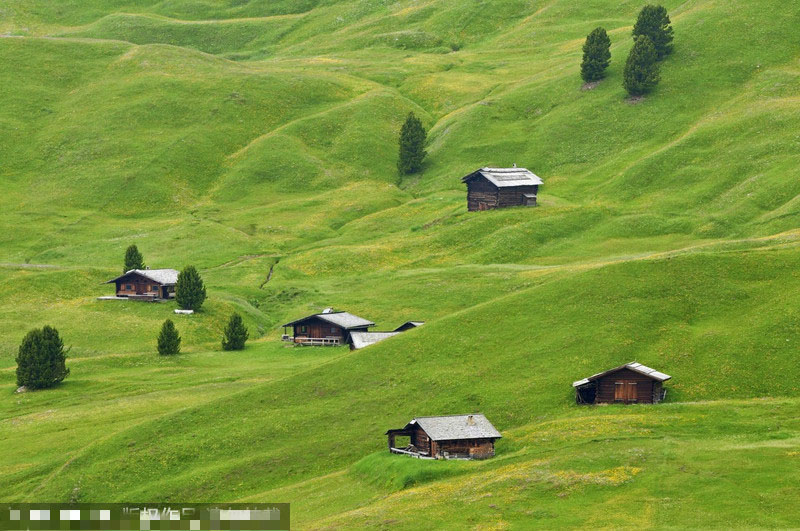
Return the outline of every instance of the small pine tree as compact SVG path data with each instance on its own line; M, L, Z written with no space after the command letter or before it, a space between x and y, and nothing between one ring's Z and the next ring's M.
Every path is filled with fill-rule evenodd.
M598 27L591 32L587 37L583 47L583 59L581 65L581 74L583 81L588 82L599 81L605 77L605 70L610 63L611 54L610 51L610 40L604 28Z
M160 355L172 355L180 353L180 345L181 339L177 330L173 322L168 318L163 324L158 337L157 349Z
M426 138L426 132L422 125L421 121L415 116L411 111L402 127L399 140L399 154L398 169L401 174L409 174L418 172L422 166L422 162L427 153L424 149Z
M232 350L243 350L245 347L245 343L249 336L248 331L244 324L241 316L237 313L233 313L224 331L222 342L222 348L227 351Z
M136 245L130 245L127 249L125 255L124 264L124 268L123 273L129 271L133 269L144 269L145 266L142 254L139 251Z
M16 360L17 364L16 377L18 386L24 386L31 389L38 389L51 387L62 381L71 371L65 366L66 354L63 343L56 329L48 325L40 329L31 330L24 338L20 346Z
M623 79L623 86L631 96L637 96L642 95L650 91L660 80L659 68L656 58L656 53L655 48L648 37L642 35L637 38L633 47L631 50L625 65Z
M672 51L673 29L670 24L671 22L666 10L663 6L647 5L642 8L639 14L632 33L635 40L642 35L647 36L654 45L657 57L657 60L661 60Z
M175 291L175 298L178 304L182 309L199 310L206 298L206 290L203 282L198 272L194 266L187 266L179 274L176 282Z

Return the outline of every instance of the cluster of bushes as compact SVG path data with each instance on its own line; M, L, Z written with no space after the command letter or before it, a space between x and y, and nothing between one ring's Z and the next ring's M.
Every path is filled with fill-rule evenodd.
M222 349L226 351L241 350L245 349L245 342L249 337L249 333L243 321L242 316L235 312L231 316L223 332L222 343ZM177 329L171 319L167 319L162 326L157 339L157 349L159 354L164 355L172 355L180 353L181 338Z
M52 387L64 380L70 373L70 369L66 367L67 352L57 330L49 325L29 331L21 342L16 359L17 364L16 375L17 386L32 390ZM222 349L226 351L243 350L249 334L241 316L234 312L223 332ZM181 337L172 320L167 319L163 324L157 338L157 350L160 355L174 355L180 352Z
M645 5L640 12L632 32L634 43L626 62L623 74L623 86L630 96L640 96L652 90L660 80L659 61L663 60L672 50L673 30L666 10L663 6ZM610 40L604 28L598 27L589 34L583 46L583 57L581 65L581 76L586 83L599 81L605 77L605 71L610 63Z

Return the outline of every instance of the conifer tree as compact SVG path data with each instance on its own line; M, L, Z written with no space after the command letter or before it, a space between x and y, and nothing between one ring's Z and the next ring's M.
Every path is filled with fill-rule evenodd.
M199 310L206 298L206 290L203 282L198 272L195 267L191 265L184 268L179 274L176 282L175 291L175 298L178 304L182 309Z
M426 138L426 132L422 125L421 121L415 116L411 111L402 127L399 140L399 154L398 169L401 174L409 174L418 172L422 166L422 162L427 153L424 149Z
M581 74L583 81L588 82L599 81L605 77L605 70L609 65L611 56L610 51L610 40L604 28L598 27L591 32L587 37L583 47L583 59L581 65Z
M657 60L661 60L672 51L673 29L670 24L671 22L666 10L663 6L649 5L645 5L640 12L632 32L634 40L639 36L643 35L648 37L654 45L656 53Z
M180 345L181 339L177 330L173 322L168 318L163 324L158 337L157 348L160 355L172 355L180 353Z
M18 386L24 386L30 389L38 389L51 387L62 381L71 371L65 366L66 352L62 341L56 329L48 325L40 329L31 330L24 338L20 346L16 360L17 364L16 377Z
M139 251L136 245L130 245L127 249L125 255L124 264L124 268L123 273L133 269L144 269L145 266L142 254Z
M650 91L660 81L659 68L656 58L656 52L654 46L648 37L641 35L636 38L635 43L629 54L624 70L623 81L623 85L627 92L632 96L640 96Z
M239 314L234 312L231 316L229 321L224 331L222 342L222 348L227 351L232 350L243 350L245 346L245 343L249 336L248 331L243 322L242 318Z

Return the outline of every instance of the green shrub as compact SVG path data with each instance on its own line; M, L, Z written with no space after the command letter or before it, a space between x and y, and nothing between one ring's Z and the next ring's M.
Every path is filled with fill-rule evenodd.
M640 36L647 36L653 44L656 52L657 60L661 60L672 51L673 29L670 24L670 19L664 6L647 5L642 8L639 14L632 33L635 40Z
M623 80L623 85L627 92L632 96L637 96L645 94L654 88L660 79L659 68L656 58L656 52L653 44L648 37L641 35L637 39L629 55L624 69Z
M18 386L25 386L31 389L38 389L51 387L62 381L71 371L65 366L66 352L57 330L49 326L45 326L41 329L33 329L22 339L16 359L17 364L16 377Z
M160 355L172 355L180 353L180 347L181 339L177 330L173 322L168 318L163 324L158 337L158 343L157 348Z
M427 153L424 149L426 138L426 132L422 125L420 120L415 116L413 112L410 112L401 130L399 142L399 154L398 169L401 174L409 174L418 172L422 166L422 162Z
M245 346L245 343L249 336L248 331L244 324L241 316L237 313L233 313L224 331L222 342L222 348L227 351L232 350L243 350Z
M124 268L123 273L129 271L133 269L144 269L145 267L143 256L139 251L136 245L131 244L127 249L125 254L124 263Z
M610 63L610 40L604 28L598 27L591 32L587 37L583 47L583 59L581 65L581 75L583 80L587 82L597 81L605 78L605 70Z
M187 266L179 274L176 282L175 295L176 300L179 306L184 309L195 310L199 310L206 298L206 290L202 279L194 266Z

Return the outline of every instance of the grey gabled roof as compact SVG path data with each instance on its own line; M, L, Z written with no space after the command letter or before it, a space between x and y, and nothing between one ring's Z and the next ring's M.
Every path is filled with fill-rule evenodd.
M401 332L371 332L355 331L350 333L352 344L354 349L360 349L387 339L400 333Z
M375 323L354 315L347 312L331 312L327 313L323 313L313 314L282 325L283 326L291 326L315 317L340 327L347 330L353 328L362 328L372 326L374 326Z
M128 271L122 275L108 281L105 283L113 283L126 276L132 274L137 274L162 285L175 285L180 271L173 269L134 269Z
M671 378L671 376L636 362L631 362L600 373L591 376L578 381L573 382L573 387L578 387L589 383L599 378L609 374L626 368L661 382L665 381Z
M477 175L481 175L497 187L508 187L521 186L542 185L543 181L536 175L527 169L515 167L511 168L494 168L484 167L462 178L462 182L467 182L467 180Z
M428 435L433 441L487 438L502 438L501 434L488 420L483 414L477 414L425 417L418 417L412 420L407 427L418 424Z
M415 328L421 326L426 323L423 321L408 321L396 327L395 331L400 331L400 329L406 327L410 329L411 328Z

